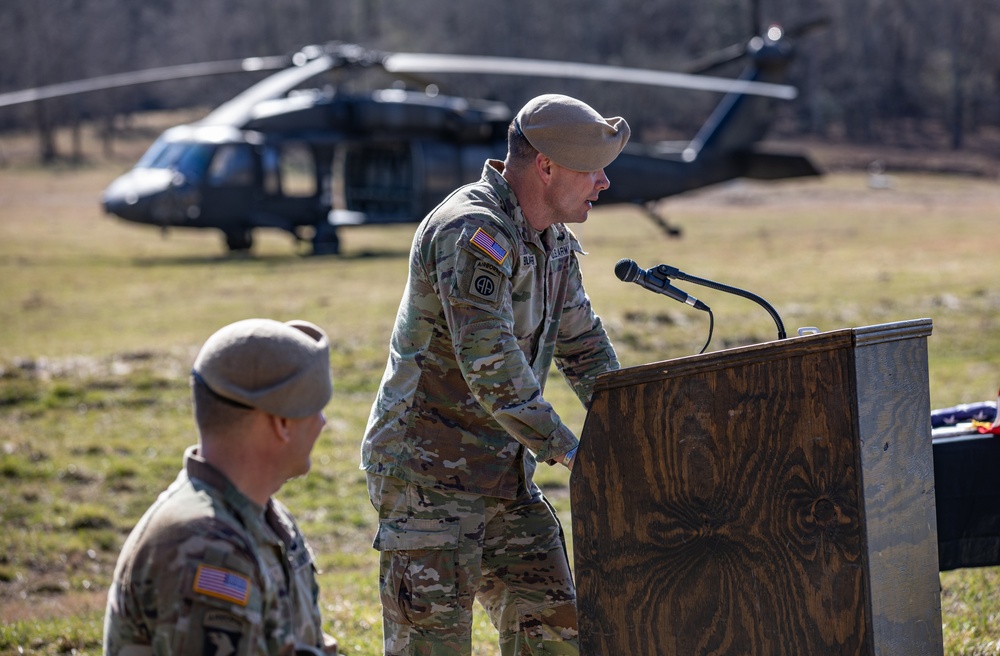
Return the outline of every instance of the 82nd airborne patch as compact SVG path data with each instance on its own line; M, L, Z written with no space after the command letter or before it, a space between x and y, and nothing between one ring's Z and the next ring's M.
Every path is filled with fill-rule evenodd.
M477 261L471 279L469 293L491 302L494 303L498 300L501 287L502 275L501 271L487 262L483 261Z
M231 614L219 611L210 611L203 616L202 623L202 656L229 656L240 652L240 644L243 640L246 629L245 621Z

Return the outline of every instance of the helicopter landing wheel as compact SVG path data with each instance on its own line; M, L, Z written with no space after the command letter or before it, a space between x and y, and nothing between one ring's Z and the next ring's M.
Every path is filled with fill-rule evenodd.
M336 227L326 223L321 223L316 228L312 242L313 248L312 255L335 255L339 254L340 248L340 242L338 233Z
M677 226L670 223L667 218L655 210L655 203L651 202L641 206L647 216L668 238L680 238L682 235L682 230Z
M253 244L252 230L247 229L238 230L225 231L225 238L227 247L231 253L244 253L250 250Z

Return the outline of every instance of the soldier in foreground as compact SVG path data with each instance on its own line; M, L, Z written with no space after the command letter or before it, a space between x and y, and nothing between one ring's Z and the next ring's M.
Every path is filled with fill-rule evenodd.
M596 375L619 367L612 345L585 292L578 261L582 248L565 223L583 223L599 193L610 185L603 169L618 156L630 134L623 118L606 119L578 99L549 94L530 100L509 126L507 159L486 162L480 181L458 189L422 221L413 240L408 279L392 336L388 363L362 445L362 468L367 471L370 497L381 518L374 546L379 552L385 654L470 654L474 598L479 600L499 631L501 654L577 654L579 649L574 586L557 517L532 480L537 461L571 467L579 441L542 395L553 359L584 405L588 404Z
M185 453L184 469L141 519L123 546L108 597L104 634L104 652L113 656L138 656L144 654L337 654L336 641L322 631L312 555L290 512L271 496L289 479L309 472L311 451L326 421L323 411L332 394L328 340L321 328L304 321L279 322L266 319L251 319L228 325L211 336L201 349L192 370L192 392L200 442Z

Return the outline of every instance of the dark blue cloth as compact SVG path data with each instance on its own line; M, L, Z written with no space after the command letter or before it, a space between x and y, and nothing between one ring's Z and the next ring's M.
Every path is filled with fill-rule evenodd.
M931 411L931 428L939 428L974 421L992 422L997 414L997 403L990 401L970 403Z

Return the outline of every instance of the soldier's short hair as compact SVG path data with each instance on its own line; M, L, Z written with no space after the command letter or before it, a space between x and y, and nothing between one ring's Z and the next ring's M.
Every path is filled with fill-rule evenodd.
M507 141L508 139L508 154L512 163L525 164L532 162L535 158L539 151L535 149L518 128L516 122L512 121L508 128Z
M201 432L215 434L240 425L253 413L253 408L230 400L215 393L198 376L192 376L191 381L193 409L195 421Z

